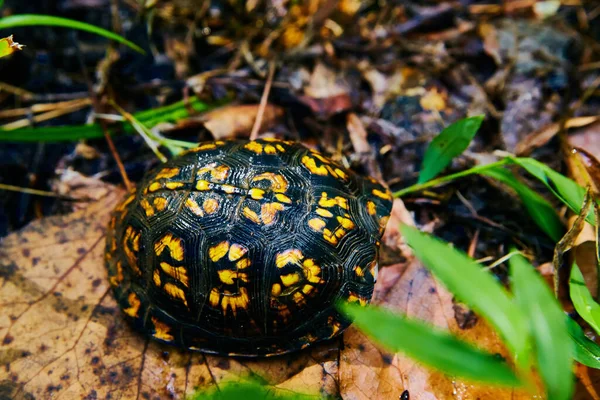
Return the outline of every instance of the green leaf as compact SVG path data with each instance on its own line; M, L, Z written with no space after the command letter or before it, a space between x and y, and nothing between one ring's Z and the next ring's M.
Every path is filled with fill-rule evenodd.
M22 50L23 46L13 41L13 35L10 35L10 36L3 38L0 39L0 58L3 57L10 55L16 52L17 51Z
M402 234L417 256L450 291L493 325L505 340L514 357L515 361L520 368L528 369L530 357L529 338L523 333L528 331L526 322L522 313L509 297L506 291L495 279L491 274L487 272L477 263L460 251L437 239L406 225L402 225L400 229Z
M61 27L80 30L96 34L126 45L139 53L145 54L145 51L137 45L121 36L107 30L82 22L60 17L32 14L21 14L0 18L0 29L4 29L11 28L29 26L46 26Z
M241 399L248 400L295 400L314 399L320 397L295 394L282 394L274 395L273 389L262 385L258 382L250 381L235 382L231 381L221 386L217 389L213 389L196 393L191 399L196 400L237 400Z
M484 116L475 116L460 120L447 127L438 135L432 140L425 153L418 180L418 184L423 183L435 177L457 156L463 153L469 145L482 123Z
M492 354L487 353L445 332L419 321L409 319L400 315L396 315L373 306L363 307L353 304L339 304L339 308L354 320L354 324L369 336L390 350L396 352L400 351L425 364L436 368L446 374L467 379L503 385L520 386L520 381L504 360Z
M600 304L596 303L586 285L584 278L579 268L576 264L572 265L569 283L570 292L570 296L576 310L583 319L600 335Z
M572 372L573 354L572 344L567 329L564 313L548 286L537 273L532 265L522 256L515 256L509 261L512 286L516 301L527 316L535 345L535 354L539 371L544 382L548 398L555 400L570 400L574 389L574 380Z
M541 196L517 179L509 170L502 168L493 168L480 173L495 179L509 186L517 193L523 203L529 214L539 227L554 241L558 241L563 235L565 231L564 227L553 206Z
M526 170L546 185L553 194L573 211L578 215L584 202L585 193L585 189L572 180L552 169L539 161L529 158L522 158L510 157L511 161L520 166ZM593 209L586 218L586 221L595 226L594 215L593 217Z
M581 327L575 321L568 317L567 318L567 327L574 346L574 359L578 362L592 368L600 369L600 346L588 338L584 333Z

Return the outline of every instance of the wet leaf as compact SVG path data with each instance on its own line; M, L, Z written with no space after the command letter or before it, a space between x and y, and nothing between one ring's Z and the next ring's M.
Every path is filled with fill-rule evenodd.
M424 323L385 311L377 307L365 307L349 304L341 304L340 308L348 315L353 318L357 327L389 350L405 353L413 358L437 369L446 374L477 381L487 382L500 385L519 386L520 382L505 361L481 350L443 331L435 329Z
M401 227L401 231L417 257L432 270L435 276L462 301L470 306L493 325L501 334L514 355L514 360L523 368L528 366L530 351L527 335L522 334L527 331L525 319L521 312L511 300L506 292L495 280L492 275L482 269L480 265L458 250L452 248L446 243L420 232L414 228L405 225Z
M510 260L511 285L517 302L526 315L536 348L537 367L544 382L547 394L549 399L565 400L570 399L574 389L574 378L572 372L572 344L566 328L565 315L549 288L543 280L536 272L533 266L522 256L514 256Z
M577 311L582 318L600 335L600 305L593 298L587 286L583 276L577 264L572 265L569 283L570 292L570 296Z
M565 229L553 206L541 196L520 181L509 171L503 168L494 168L482 172L482 174L498 180L512 188L517 194L523 203L529 214L539 227L554 241L558 241L564 233Z
M418 183L423 183L435 177L451 162L453 158L461 154L469 145L481 125L484 116L475 116L460 120L447 127L438 135L431 142L425 153L419 176Z
M600 346L588 338L584 333L581 327L575 321L568 317L567 320L567 327L573 343L574 355L574 359L578 362L582 364L593 368L600 369Z

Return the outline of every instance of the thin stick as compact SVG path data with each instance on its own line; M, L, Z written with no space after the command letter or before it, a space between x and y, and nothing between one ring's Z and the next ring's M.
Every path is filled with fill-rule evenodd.
M52 192L35 189L21 187L12 185L4 184L0 184L0 190L4 190L24 193L41 196L49 197L53 197L71 200L75 200L75 199Z
M261 126L268 98L272 84L275 70L275 62L271 61L269 65L269 69L267 79L263 93L261 99L255 122L250 135L250 140L256 140Z

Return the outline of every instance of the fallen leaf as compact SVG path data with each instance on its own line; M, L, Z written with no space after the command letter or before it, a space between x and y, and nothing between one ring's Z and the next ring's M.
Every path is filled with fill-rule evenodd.
M211 132L215 140L240 137L248 137L255 121L259 107L258 103L251 105L237 105L225 106L214 110L207 113L202 116L205 128ZM266 130L273 126L276 122L284 113L282 108L272 105L267 105L264 112L262 122L262 130Z

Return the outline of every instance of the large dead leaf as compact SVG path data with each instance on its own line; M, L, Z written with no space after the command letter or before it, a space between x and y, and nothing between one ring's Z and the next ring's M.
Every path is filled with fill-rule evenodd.
M199 390L222 385L225 381L258 376L276 391L310 394L321 397L342 397L346 399L398 398L404 390L409 390L411 399L478 399L527 398L523 394L483 388L448 378L425 368L405 357L380 350L354 328L350 328L342 338L313 347L307 351L275 358L247 360L190 353L154 343L132 331L124 322L109 289L103 262L105 228L108 214L123 193L112 188L86 208L65 216L56 216L36 221L24 229L5 238L0 245L0 344L0 393L5 397L18 399L39 398L182 398ZM419 262L413 260L407 264L399 264L383 269L376 293L376 301L447 328L493 352L506 354L496 337L481 321L462 331L457 324L452 296L436 283Z

